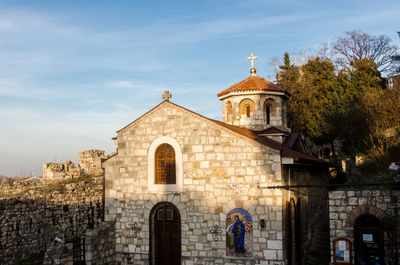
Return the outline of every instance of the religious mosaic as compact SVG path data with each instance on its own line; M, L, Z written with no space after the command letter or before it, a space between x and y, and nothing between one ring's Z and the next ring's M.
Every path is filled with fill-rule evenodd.
M245 209L238 208L229 212L227 216L226 223L226 255L233 257L253 257L253 221L251 216Z

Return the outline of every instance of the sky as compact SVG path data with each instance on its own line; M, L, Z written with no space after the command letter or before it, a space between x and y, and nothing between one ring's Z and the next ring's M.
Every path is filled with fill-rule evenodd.
M247 59L251 52L260 58L255 62L258 75L275 81L275 67L270 63L275 58L282 58L285 51L291 54L306 54L321 47L322 43L331 43L351 30L361 30L372 35L387 35L400 47L400 38L396 35L400 28L400 2L396 0L379 1L363 0L343 1L268 0L160 1L81 1L1 0L0 8L0 175L13 176L41 175L42 163L72 161L76 163L78 159L78 152L90 149L103 149L109 154L117 150L111 138L116 136L116 132L161 102L164 89L172 93L171 101L207 117L221 119L222 108L216 94L249 76L250 63Z

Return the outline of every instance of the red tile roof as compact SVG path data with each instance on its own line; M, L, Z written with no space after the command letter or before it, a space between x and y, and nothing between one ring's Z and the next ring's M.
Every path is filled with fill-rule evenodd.
M284 134L288 133L276 127L272 127L274 126L270 127L262 131L258 132L259 135L268 134Z
M267 91L280 92L288 94L289 93L285 90L287 89L282 88L271 82L259 76L255 75L254 76L250 76L247 78L235 84L221 92L216 96L220 97L233 92L258 91Z
M315 163L327 166L334 167L334 164L330 162L295 150L281 144L267 137L259 136L259 133L250 129L240 127L224 123L224 122L214 120L207 118L209 120L217 124L229 129L246 137L252 139L261 144L280 151L283 157L290 157L294 159L294 161L301 162L299 161Z
M283 145L282 144L267 137L259 136L259 132L254 131L250 129L240 127L232 125L219 121L208 118L176 104L169 101L164 101L140 117L123 128L117 131L118 135L124 131L129 127L133 125L141 119L157 109L163 104L170 104L181 109L186 111L194 115L205 119L225 128L245 137L253 140L265 146L267 146L273 149L280 151L282 156L294 158L295 161L301 161L315 163L320 164L326 166L333 166L333 164L328 161L320 159L304 153L299 152L288 147Z

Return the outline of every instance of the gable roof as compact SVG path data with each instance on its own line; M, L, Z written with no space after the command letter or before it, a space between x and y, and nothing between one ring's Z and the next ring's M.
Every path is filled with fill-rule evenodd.
M255 75L254 76L250 76L247 78L239 82L224 90L217 95L219 97L226 95L232 92L260 91L265 92L269 91L285 93L285 94L289 95L289 94L286 89L282 88L271 82L259 76Z
M270 127L262 131L258 132L259 135L268 134L288 134L287 132L280 129L276 127L272 126L273 127Z
M288 147L283 145L282 144L267 137L260 136L259 133L250 129L240 127L232 125L219 121L208 118L192 111L169 101L163 101L152 109L121 129L117 131L118 134L122 133L128 128L133 126L140 121L140 120L154 112L164 104L169 104L191 114L206 120L215 124L220 127L222 127L238 134L247 138L255 141L264 146L269 147L280 152L283 157L288 157L292 158L296 161L300 161L311 162L324 165L325 166L333 166L333 164L327 161L314 157L310 155L299 152Z

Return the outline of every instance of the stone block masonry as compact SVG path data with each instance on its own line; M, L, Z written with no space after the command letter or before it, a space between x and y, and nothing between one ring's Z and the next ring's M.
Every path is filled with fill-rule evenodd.
M67 240L79 236L84 236L87 229L91 227L95 227L101 222L102 208L102 177L81 177L73 180L42 180L42 182L15 182L11 185L0 185L0 264L4 265L13 264L18 261L37 253L44 252L53 238L57 237Z
M79 177L81 174L80 169L73 163L69 160L68 160L64 163L47 163L42 165L42 175L44 179L59 179L70 178Z
M181 246L182 264L257 264L268 259L279 264L283 263L282 191L260 187L259 183L267 183L272 186L282 184L279 152L238 136L212 123L200 119L169 105L164 104L156 114L144 117L134 126L128 127L118 135L118 153L103 163L106 174L105 183L106 187L105 220L116 221L116 264L148 264L151 237L150 232L150 212L158 202L170 202L176 206L181 215ZM176 158L182 160L183 168L182 191L149 191L147 183L150 176L148 151L152 142L161 137L173 138L179 145L182 150L182 157ZM226 225L227 213L236 208L243 208L251 214L253 221L253 256L247 259L226 256ZM210 229L217 224L223 232L219 241L213 241ZM128 228L135 222L140 223L141 229L136 239ZM262 218L265 222L265 229L260 229L259 223Z
M103 173L103 171L101 167L101 159L107 158L106 157L103 150L86 150L88 151L79 152L79 167L80 167L83 174L90 175L95 175L95 176L104 174Z
M374 190L342 190L329 192L329 208L330 230L331 251L332 263L333 261L333 254L332 243L335 238L346 238L350 240L354 246L354 226L357 218L366 214L372 215L382 222L390 221L390 223L394 223L397 236L397 246L400 247L400 202L399 198L400 194L400 190L380 189ZM351 257L355 257L354 247L353 249ZM398 249L398 253L400 253L400 249Z
M42 165L42 175L44 179L48 179L50 180L55 179L74 178L78 177L82 175L99 176L103 174L103 171L101 167L101 160L106 158L104 150L88 150L79 152L79 161L77 167L72 161L68 160L64 163L47 163Z

